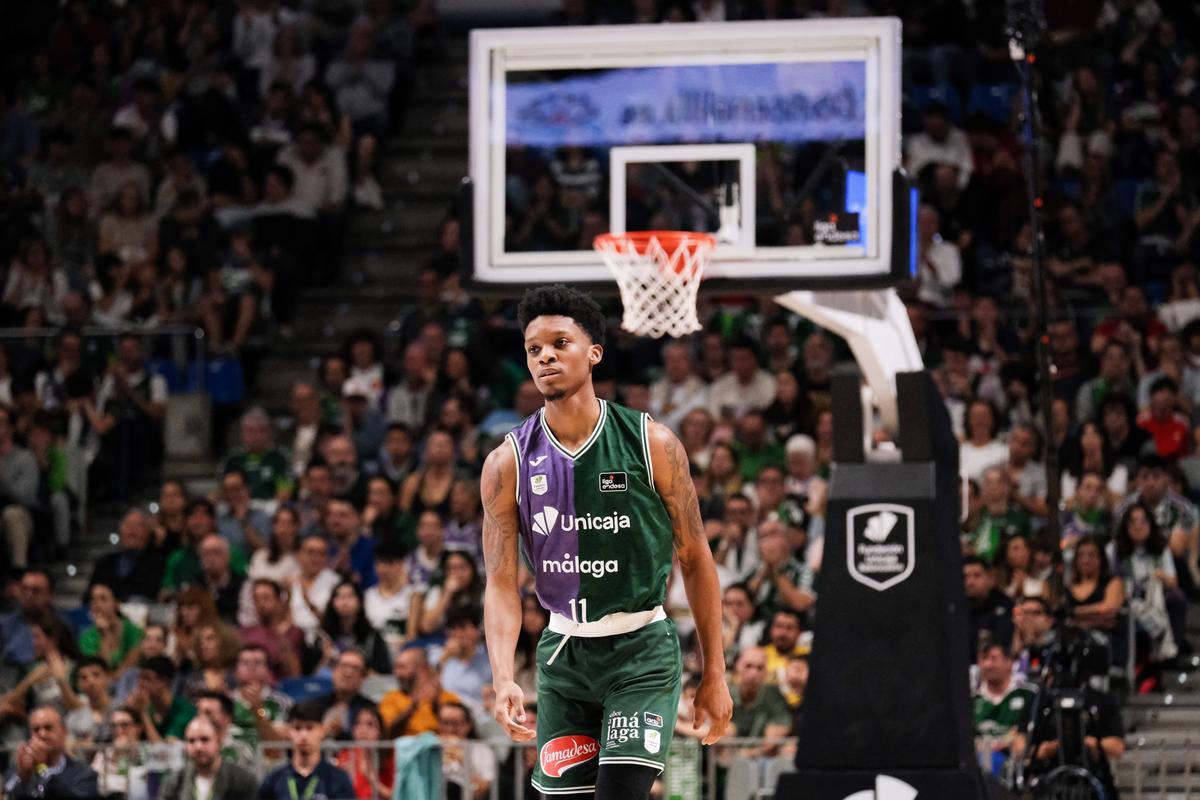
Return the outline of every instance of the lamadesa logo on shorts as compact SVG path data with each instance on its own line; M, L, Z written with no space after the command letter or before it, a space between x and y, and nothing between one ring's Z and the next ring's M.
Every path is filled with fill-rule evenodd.
M553 506L545 506L543 510L533 515L532 526L535 532L544 536L548 536L555 531L556 526L560 521L562 532L595 531L608 531L616 533L631 527L630 516L615 512L608 515L598 515L588 514L581 516L562 514Z

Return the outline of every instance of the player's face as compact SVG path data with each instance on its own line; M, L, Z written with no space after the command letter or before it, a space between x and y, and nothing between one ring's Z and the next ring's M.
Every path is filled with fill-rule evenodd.
M590 338L571 318L563 316L539 316L530 322L525 331L525 348L528 368L537 388L547 400L556 401L572 395L591 379L591 369L600 361L603 350L601 346L592 342Z

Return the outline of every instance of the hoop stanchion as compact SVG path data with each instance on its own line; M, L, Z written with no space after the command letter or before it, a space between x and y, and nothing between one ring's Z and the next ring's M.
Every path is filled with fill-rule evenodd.
M600 234L594 241L594 249L601 254L618 284L624 309L622 327L630 332L655 338L665 335L679 337L702 329L696 314L697 292L706 266L716 245L716 238L707 234L678 231L644 231Z

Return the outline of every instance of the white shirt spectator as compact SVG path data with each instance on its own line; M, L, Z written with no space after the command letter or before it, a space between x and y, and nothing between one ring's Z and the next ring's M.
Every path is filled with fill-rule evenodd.
M293 586L290 597L290 608L294 624L303 630L308 641L313 642L322 621L305 601L298 580ZM323 614L334 589L341 580L340 575L328 568L324 568L313 581L308 593L308 599L319 613Z
M297 146L294 142L283 149L277 159L279 163L290 168L294 177L293 195L305 208L315 211L327 205L340 206L345 200L347 188L347 177L344 154L338 147L326 146L320 156L311 163L305 161L298 152Z
M737 416L752 408L763 409L770 405L774 398L776 390L776 382L774 377L764 370L759 369L748 384L742 384L732 371L715 380L711 386L709 401L710 411L718 418L722 417L722 409L732 409Z
M707 408L709 404L709 386L696 375L690 375L679 383L673 383L665 376L650 386L649 411L656 420L678 433L683 419L694 408Z
M930 164L948 164L958 168L958 183L960 187L966 187L973 170L972 150L966 134L959 128L951 126L943 142L936 141L925 131L910 136L906 144L908 168L911 175L919 175L923 168Z
M239 597L238 624L243 627L251 627L258 624L253 602L253 581L260 579L270 579L283 586L288 586L291 579L299 575L300 569L294 553L283 553L275 564L269 561L269 548L263 547L253 553L247 571L247 579L244 583Z
M938 308L947 308L950 303L952 290L961 282L962 276L961 254L957 245L943 240L940 236L935 234L932 241L922 250L918 266L917 295L920 300Z
M1006 463L1008 456L1008 447L998 439L994 439L982 446L977 446L968 441L964 441L960 446L960 474L978 482L982 480L983 472L990 467Z

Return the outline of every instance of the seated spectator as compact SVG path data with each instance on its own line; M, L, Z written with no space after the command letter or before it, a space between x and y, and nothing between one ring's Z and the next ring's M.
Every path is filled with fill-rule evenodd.
M74 680L78 690L77 697L81 705L66 714L65 724L74 744L86 746L111 742L113 735L112 718L115 707L110 691L112 676L108 664L102 659L93 656L82 658L75 670Z
M302 536L320 531L327 505L333 494L333 483L331 468L322 461L315 459L304 469L302 491L296 507L300 516Z
M429 587L435 575L442 566L444 558L444 530L441 517L436 511L429 510L421 513L417 520L416 531L417 547L406 557L406 566L411 584L423 591Z
M97 254L101 257L108 257L126 265L131 265L157 261L158 254L157 222L149 212L136 183L128 182L120 187L112 204L107 207L99 222Z
M817 597L814 586L814 574L806 565L795 558L786 534L786 528L782 522L771 520L759 527L759 552L761 567L747 582L750 591L754 597L760 614L773 616L776 609L782 607L790 608L803 615L816 603Z
M451 489L449 513L444 530L444 540L446 549L465 553L480 562L482 554L482 515L480 509L480 496L478 483L472 479L463 478L456 481Z
M366 494L367 475L360 467L358 454L350 437L345 435L337 434L326 439L322 450L322 454L331 472L333 496L349 502L357 509L365 504Z
M75 666L76 649L70 629L60 620L48 613L42 611L30 624L33 649L33 659L21 680L0 697L0 722L24 721L27 710L41 706L52 706L64 717L69 711L79 708L81 704L71 684L72 672Z
M401 512L397 504L397 495L394 484L388 479L379 474L368 481L366 505L362 515L364 524L370 535L377 543L377 549L386 545L398 549L405 555L415 548L414 521L412 517Z
M1124 604L1125 592L1121 579L1112 573L1102 543L1093 537L1084 537L1076 543L1070 579L1067 583L1066 606L1071 623L1078 627L1095 630L1112 631L1116 627L1118 613Z
M334 498L326 506L325 527L330 539L329 565L338 573L352 580L364 589L374 585L377 579L374 566L375 540L364 535L362 521L354 505L350 501Z
M442 742L442 770L443 780L448 782L452 797L454 787L459 787L461 800L481 800L487 797L497 776L496 754L485 743L481 742L470 711L463 703L449 702L441 704L438 710L438 735Z
M341 212L346 196L348 185L344 154L335 146L331 146L326 133L318 126L306 123L299 130L294 141L283 148L278 157L278 163L291 169L295 177L294 195L310 210L325 215L336 215Z
M230 231L228 252L224 254L219 267L211 274L210 290L201 300L197 310L206 332L212 340L212 346L219 352L226 351L235 353L243 347L258 321L264 299L273 289L274 275L253 250L248 224L242 224Z
M375 703L360 692L368 672L365 656L357 650L346 650L337 656L331 669L332 689L330 693L313 701L321 712L326 735L339 739L348 739L351 733L354 716L358 709L366 707L374 708Z
M1025 423L1017 423L1010 430L1008 440L1008 458L1005 466L1009 474L1013 490L1013 500L1031 516L1043 517L1049 512L1046 505L1047 485L1045 465L1039 461L1042 442L1040 433L1035 426Z
M998 569L1000 577L999 586L1006 595L1015 600L1025 596L1040 596L1049 589L1045 582L1033 577L1033 553L1028 535L1021 533L1016 533L1006 539L1003 545L1003 551L998 561Z
M89 585L103 584L112 590L117 600L122 603L132 601L148 602L157 598L166 562L165 554L153 546L149 519L142 509L131 509L122 517L118 527L118 549L103 555L96 562Z
M206 718L214 726L222 759L246 767L254 766L255 752L243 742L232 737L232 728L234 708L233 702L225 691L204 689L195 694L195 703L197 710L197 718Z
M918 213L918 272L916 278L916 299L935 308L946 309L951 306L951 295L962 279L963 269L961 252L956 242L944 240L938 231L941 224L940 214L934 206L922 203Z
M185 585L200 585L213 596L220 619L230 625L236 624L240 597L246 577L244 572L235 571L230 543L218 533L210 533L201 540L197 548L200 571L193 581ZM244 560L242 566L244 571Z
M52 707L38 707L33 710L29 718L30 739L17 748L13 765L6 776L4 787L7 796L16 799L40 797L55 798L92 798L100 796L96 772L89 766L66 755L67 730L60 712Z
M1150 404L1137 418L1137 426L1150 435L1157 455L1165 459L1174 460L1187 455L1191 449L1191 428L1188 418L1177 410L1178 404L1178 384L1168 376L1155 381L1150 388Z
M384 417L370 401L370 389L365 378L349 378L344 384L342 389L343 423L360 459L366 459L376 455L383 443L386 424Z
M260 786L257 796L260 800L295 800L291 795L312 797L319 795L330 798L355 798L354 787L345 772L323 759L321 746L326 734L323 718L324 712L320 700L311 700L297 704L289 715L289 737L291 744L291 753L288 763L270 772Z
M1019 674L1027 676L1032 680L1038 678L1048 663L1047 659L1057 645L1057 634L1051 606L1044 597L1020 597L1013 609L1013 621L1014 631L1011 649L1015 662L1015 669Z
M1066 508L1062 513L1060 526L1063 553L1071 551L1078 540L1083 536L1092 535L1102 542L1107 542L1111 531L1111 517L1102 475L1097 472L1084 472L1072 497L1066 500Z
M162 483L158 497L158 510L150 522L153 536L152 549L163 554L164 558L181 545L184 535L190 498L186 487L182 481L168 479Z
M465 553L446 550L443 554L439 571L442 577L440 583L436 581L424 594L420 602L420 617L416 636L431 636L441 632L448 621L452 611L469 610L480 610L483 606L483 582L475 560Z
M299 573L289 588L292 621L305 632L307 638L315 637L333 590L341 580L340 576L328 566L329 546L324 537L317 534L310 534L302 537L298 552Z
M12 664L27 668L37 658L35 654L33 624L46 615L55 615L53 582L47 570L37 568L24 571L17 583L16 590L17 609L0 616L0 663ZM3 426L4 415L0 413L0 430Z
M121 127L113 127L109 132L107 145L108 159L98 165L92 174L88 189L88 207L95 213L110 207L124 185L132 183L136 188L140 200L147 204L150 198L151 176L146 166L132 158L133 141L131 132Z
M64 302L70 288L67 273L55 265L48 245L41 238L35 238L23 245L19 256L10 264L1 302L9 325L17 323L20 313L34 307L42 311L47 321L53 324L61 324L64 320Z
M234 685L232 669L238 646L238 640L233 631L218 623L209 622L199 626L196 635L195 655L185 666L186 674L183 681L182 692L193 700L206 691L229 691Z
M415 340L406 346L403 356L403 373L400 381L389 389L386 404L387 419L391 422L403 424L411 431L421 430L425 424L434 387L433 383L434 375L428 364L427 354L424 345ZM426 441L426 453L430 443Z
M714 521L719 531L719 537L714 554L714 560L719 567L724 567L741 580L750 576L759 568L758 535L754 523L757 515L751 501L743 494L737 493L728 497L724 504L724 518L718 522Z
M1184 641L1185 629L1186 603L1178 588L1179 584L1175 563L1160 526L1147 502L1136 500L1121 515L1113 540L1108 544L1107 553L1114 574L1123 580L1131 611L1137 622L1139 654L1153 663L1167 660L1177 655L1179 642Z
M91 762L92 769L97 772L101 797L124 796L146 781L148 774L145 730L138 711L125 706L119 706L112 711L112 735L107 747L103 747L96 752Z
M998 437L998 418L994 407L987 401L977 400L970 403L967 409L965 424L967 435L960 447L960 473L973 480L982 481L984 471L990 467L1004 464L1008 458L1008 449Z
M1100 367L1098 375L1081 386L1076 394L1074 419L1082 421L1093 419L1104 400L1109 394L1118 393L1125 396L1133 396L1136 391L1129 349L1122 342L1114 340L1106 343L1100 355Z
M1190 501L1171 486L1171 477L1166 462L1156 454L1142 457L1137 471L1135 487L1113 510L1113 520L1121 520L1133 505L1143 502L1150 510L1175 559L1176 574L1182 579L1190 578L1193 585L1200 583L1200 573L1194 560L1185 556L1197 534L1198 523L1196 508Z
M1009 752L1021 728L1021 723L1031 711L1035 696L1034 691L1016 680L1013 671L1013 660L1004 646L990 642L980 646L977 659L980 675L980 684L973 697L973 723L976 739L985 742L991 752Z
M379 631L371 625L366 616L361 589L353 581L343 580L334 589L323 616L320 638L325 651L322 666L332 667L342 653L352 650L364 655L369 673L389 674L392 668L390 655L386 641Z
M214 506L206 498L197 498L189 502L186 514L186 525L180 546L168 556L165 573L163 578L162 595L169 596L188 586L202 584L202 567L199 548L201 543L213 535L229 548L229 565L231 573L245 575L245 558L241 549L231 547L217 532ZM216 545L212 546L214 556L216 556Z
M142 660L139 665L138 684L126 699L126 704L139 714L148 740L153 743L182 739L187 725L196 715L196 708L184 694L174 692L173 687L177 672L175 665L166 657L161 656Z
M740 416L751 408L761 410L769 406L774 399L776 388L774 379L770 373L760 367L755 343L746 337L731 344L729 351L730 371L712 382L709 394L709 410L715 417L728 421Z
M294 475L302 475L309 463L315 451L315 446L324 418L317 390L310 382L298 381L292 385L290 405L293 417L293 424L288 445L292 457L291 470Z
M992 573L985 563L976 555L963 558L963 573L969 625L969 645L974 649L986 641L1009 647L1013 639L1012 600L994 585Z
M207 625L221 625L213 596L201 586L191 586L181 591L176 600L177 611L170 637L172 658L177 664L189 667L198 661L198 641L201 628Z
M367 620L371 627L379 631L391 652L396 652L407 637L416 632L408 630L417 588L409 580L403 549L391 542L384 542L375 551L375 564L378 582L364 593L363 606Z
M1008 474L1002 466L993 466L984 470L980 495L980 514L974 529L967 535L970 552L990 565L1000 557L1003 543L1013 535L1029 536L1031 529L1029 514L1012 500L1012 492Z
M345 771L349 776L355 788L355 797L361 800L373 800L378 797L391 798L395 774L392 749L375 747L369 748L360 746L343 749L334 759L334 764ZM379 743L384 741L382 720L377 709L373 707L358 708L354 715L351 739L355 742Z
M140 656L138 645L143 635L143 630L122 614L113 591L107 584L92 583L85 594L85 599L93 624L81 632L79 640L79 648L82 655L98 657L105 661L109 668L119 673L135 665Z
M147 624L144 629L143 637L139 645L141 660L168 655L169 631L166 626L159 624ZM136 687L140 668L132 667L121 674L117 680L112 692L114 699L117 703L123 703L131 691Z
M375 468L381 478L386 479L393 486L399 486L416 468L415 442L413 432L401 422L391 422L386 427L382 446L374 461Z
M1081 423L1077 436L1069 442L1061 479L1061 496L1066 502L1071 500L1084 473L1089 471L1097 473L1101 479L1101 497L1105 499L1122 497L1128 489L1129 472L1125 464L1118 460L1106 441L1103 429L1097 421L1087 420Z
M154 212L159 219L167 217L175 207L178 199L185 192L194 192L203 202L206 198L207 188L204 179L197 171L189 153L182 150L176 150L167 157L167 172L155 191Z
M1180 337L1176 333L1162 335L1159 342L1158 366L1155 370L1145 372L1138 383L1137 392L1137 404L1140 409L1150 407L1151 397L1151 389L1160 378L1171 378L1179 388L1178 399L1181 409L1187 413L1192 413L1200 401L1200 371L1188 362Z
M159 800L188 800L193 797L208 800L252 800L257 796L258 782L250 770L223 757L220 736L212 721L207 716L198 716L188 724L185 733L186 765L181 769L172 771L164 780L159 791Z
M169 388L164 378L147 370L141 340L136 335L127 333L118 337L116 359L111 362L97 392L96 408L115 420L115 426L103 439L101 457L112 469L111 485L118 499L127 499L146 471L160 464L162 453L162 428Z
M254 581L260 579L272 580L281 585L288 585L301 572L297 558L299 540L299 517L293 506L280 506L271 517L270 532L266 546L254 552L247 571L247 580L243 584L239 604L238 621L241 626L253 625L255 617L252 590Z
M288 499L293 488L288 460L283 451L274 445L270 416L260 407L253 407L243 415L240 424L240 448L228 457L222 467L222 472L238 471L244 474L252 499L263 502Z
M231 736L252 748L261 741L285 740L286 736L279 726L286 724L287 713L292 706L291 698L272 688L275 679L272 674L267 651L258 644L243 644L239 650L234 671L234 687L230 694L233 704Z
M905 138L905 148L906 160L910 174L918 177L928 165L945 164L957 168L957 183L962 188L968 184L973 168L972 152L966 134L952 122L947 106L935 100L925 107L923 116L924 130Z
M763 415L759 410L748 410L737 422L737 438L734 443L742 475L743 481L749 482L761 479L761 472L767 466L775 468L778 476L778 490L782 495L784 471L784 452L782 446L770 438ZM770 506L764 510L772 510Z
M800 614L790 608L778 608L772 617L768 630L768 643L762 648L766 659L766 682L775 685L781 685L785 680L787 666L795 656L809 656L811 649L811 636L804 636L803 620Z
M34 529L34 521L31 511L41 507L38 496L39 468L33 453L14 441L13 413L7 407L0 407L0 534L1 543L7 548L7 564L14 569L25 569L29 563L29 555Z
M1126 753L1125 730L1117 701L1110 693L1095 689L1085 677L1082 692L1082 704L1089 723L1089 734L1083 737L1083 745L1087 752L1089 770L1099 781L1106 797L1118 797L1110 761L1119 759ZM1032 719L1033 709L1022 715L1020 732L1015 739L1013 749L1015 755L1033 748L1026 775L1043 775L1060 764L1059 741L1062 734L1059 729L1059 717L1051 703L1040 704L1037 717ZM1032 730L1032 739L1026 732Z
M656 420L679 433L684 418L693 408L709 408L708 387L695 372L694 358L691 348L685 342L669 342L662 347L663 377L650 386L650 411Z
M479 609L457 608L447 614L446 627L446 642L437 657L444 688L460 697L463 703L474 709L475 717L482 714L483 687L492 682L492 673L485 645L482 640Z
M316 73L316 61L310 53L305 52L302 38L295 23L278 27L272 46L270 57L259 72L260 95L268 98L281 87L291 94L299 94Z
M733 680L729 689L733 702L732 733L739 737L778 739L786 736L791 725L791 713L786 702L776 686L767 683L766 655L761 648L755 647L743 651L735 663Z
M716 442L711 446L705 478L705 483L708 493L708 498L701 494L699 498L703 514L706 501L711 504L708 509L719 509L721 503L734 495L742 492L744 483L736 449L726 442Z
M726 588L723 594L722 604L723 614L723 640L726 663L734 663L739 653L748 648L755 647L764 636L765 624L760 620L755 620L755 608L752 594L745 584L737 583Z
M235 470L228 470L222 476L220 482L222 502L218 507L217 527L220 535L229 543L240 548L245 552L255 554L265 547L271 534L272 525L269 517L262 509L253 507L245 473Z
M306 649L306 632L293 623L288 604L288 594L278 582L260 578L252 581L252 597L255 614L255 624L241 628L241 638L245 646L253 645L262 649L267 655L271 670L275 679L290 678L302 673L302 662ZM324 553L324 545L321 541L321 552Z
M410 645L402 650L394 661L394 672L397 682L397 689L389 692L380 700L379 709L389 736L411 736L429 732L436 732L438 728L438 709L448 703L461 703L457 695L443 688L438 671L431 668L425 649Z
M415 517L427 510L433 510L443 517L449 512L449 498L455 479L455 446L453 438L449 432L436 428L426 436L422 467L407 477L401 488L400 508Z

